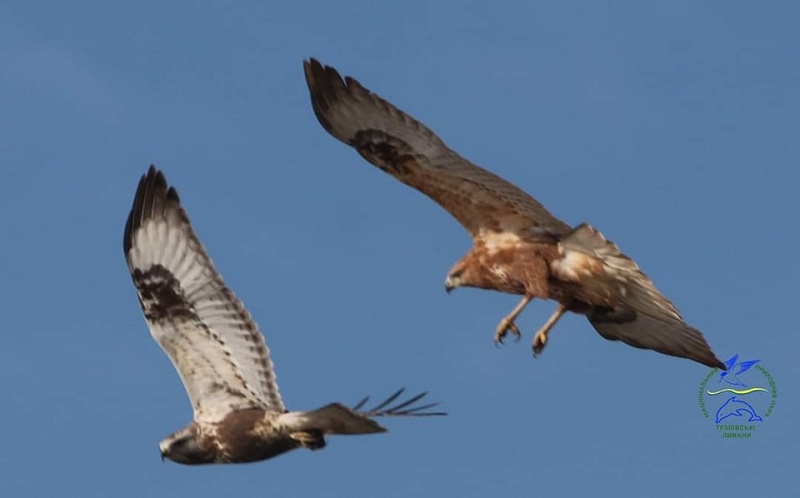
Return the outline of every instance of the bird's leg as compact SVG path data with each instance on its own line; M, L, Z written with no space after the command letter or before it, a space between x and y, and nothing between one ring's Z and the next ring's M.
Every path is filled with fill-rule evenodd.
M518 340L521 334L518 328L514 322L517 317L523 310L528 303L532 300L534 296L526 294L517 306L505 317L501 320L496 330L494 338L495 345L502 344L505 337L508 333L510 331Z
M566 311L567 309L563 304L559 304L555 311L547 321L534 336L533 345L533 351L534 357L538 356L542 351L546 344L549 332L552 328Z
M296 440L301 446L313 450L324 448L326 444L323 433L318 430L311 430L307 431L294 432L289 435L292 439Z

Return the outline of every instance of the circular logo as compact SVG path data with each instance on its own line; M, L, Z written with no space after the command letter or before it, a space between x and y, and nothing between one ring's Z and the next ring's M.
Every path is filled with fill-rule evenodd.
M698 399L700 408L704 417L713 420L722 438L750 439L758 428L762 424L772 415L778 395L775 380L758 359L740 361L738 353L725 362L727 370L721 371L715 368L704 378L699 387Z

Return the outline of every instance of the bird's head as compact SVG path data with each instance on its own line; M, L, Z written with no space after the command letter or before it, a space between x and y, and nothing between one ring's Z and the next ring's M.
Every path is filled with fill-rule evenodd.
M462 259L453 266L447 276L445 282L445 291L448 293L457 288L464 286L469 286L469 267L463 259Z
M162 461L168 459L178 463L190 465L196 464L209 463L213 462L213 453L203 448L199 440L196 424L192 424L187 427L170 435L162 440L159 444L160 452Z

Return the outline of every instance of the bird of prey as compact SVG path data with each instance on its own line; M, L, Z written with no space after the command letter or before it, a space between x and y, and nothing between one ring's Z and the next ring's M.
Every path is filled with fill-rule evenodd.
M699 331L685 323L675 306L659 292L637 264L595 228L585 223L573 228L550 213L542 204L513 184L461 157L424 125L363 86L353 77L344 78L333 68L312 59L303 62L314 113L326 131L355 150L370 163L426 195L450 213L471 235L474 245L452 268L446 278L445 287L448 292L459 287L473 287L523 295L522 301L498 324L494 337L497 344L510 332L519 338L520 332L514 321L533 298L556 300L557 309L534 336L533 351L536 356L543 350L551 329L566 311L584 314L600 335L609 340L620 340L632 346L690 359L709 366L724 369L724 364L716 357Z
M335 402L313 411L287 411L280 396L273 366L264 338L249 313L223 281L196 235L173 187L169 187L162 172L152 166L139 182L124 233L124 253L150 332L171 360L183 383L194 410L193 423L161 440L161 456L182 464L237 463L267 459L299 447L315 450L325 447L325 434L368 434L386 431L370 417L440 415L444 413L428 411L437 404L416 404L426 393L399 402L403 389L372 409L361 411L368 398L351 408Z

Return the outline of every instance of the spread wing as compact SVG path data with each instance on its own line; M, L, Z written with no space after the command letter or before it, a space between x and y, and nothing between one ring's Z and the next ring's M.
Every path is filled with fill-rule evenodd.
M736 365L736 371L737 369L736 375L743 374L761 361L759 360L751 360L749 361L745 361L741 362Z
M429 129L385 100L366 89L355 79L348 77L343 79L335 69L312 59L304 62L305 75L310 92L314 113L323 127L334 137L356 149L365 159L402 182L422 192L449 212L476 238L499 232L512 232L526 238L551 238L569 232L570 227L554 216L540 203L516 186L494 174L468 161L449 148Z
M737 364L739 354L734 354L730 359L724 362L728 370L732 369L733 366Z
M169 357L180 376L194 409L194 420L211 422L219 420L232 410L256 407L278 412L285 411L278 389L274 370L264 338L244 306L225 285L192 228L175 189L168 186L163 174L153 166L140 180L124 232L124 251L146 320L152 335Z
M610 340L620 340L634 347L653 350L669 355L691 359L706 365L724 370L726 366L714 354L700 331L685 323L677 309L654 285L633 260L621 252L618 246L604 237L600 232L587 224L582 224L557 244L561 258L553 261L551 265L552 275L570 289L577 299L596 306L595 310L588 314L588 319L601 336Z

